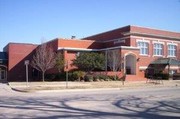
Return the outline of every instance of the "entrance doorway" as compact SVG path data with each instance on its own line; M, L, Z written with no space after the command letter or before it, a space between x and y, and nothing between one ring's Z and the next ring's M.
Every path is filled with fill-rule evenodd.
M125 58L126 64L125 66L126 74L131 74L135 75L136 73L136 56L132 54L128 54L128 56L127 54Z
M8 80L7 79L7 67L3 65L0 65L0 82Z
M5 70L0 70L0 80L5 80Z

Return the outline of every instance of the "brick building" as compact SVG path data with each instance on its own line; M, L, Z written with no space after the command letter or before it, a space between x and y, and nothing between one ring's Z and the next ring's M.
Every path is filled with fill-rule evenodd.
M180 72L179 66L180 54L180 33L155 29L129 25L124 27L102 33L87 37L82 39L78 39L74 38L70 39L57 38L51 41L47 42L47 43L52 45L55 51L59 52L63 52L64 57L65 61L68 61L68 70L75 68L72 64L72 60L76 58L77 53L82 52L98 51L106 53L106 51L115 49L119 50L121 58L121 64L120 75L127 74L127 80L132 80L143 79L147 70L150 72L159 72L155 69L150 68L159 61L159 65L164 65L168 72L172 73L176 72ZM4 65L4 70L6 70L7 74L6 78L10 81L19 80L25 81L25 71L24 60L31 60L34 51L38 45L30 44L10 43L4 48L4 52L8 55L8 60L7 58L8 63ZM29 67L29 74L33 74L34 70L33 68ZM169 65L169 61L177 62ZM32 78L32 75L29 76Z

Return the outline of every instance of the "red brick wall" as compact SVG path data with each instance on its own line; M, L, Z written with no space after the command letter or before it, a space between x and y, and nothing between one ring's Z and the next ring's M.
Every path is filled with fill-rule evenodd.
M102 43L88 40L82 40L68 39L59 39L58 42L58 47L62 47L77 48L81 48L94 49L98 49L103 47Z
M125 42L116 42L119 40L114 40L102 43L104 44L104 46L103 44L104 48L114 47L121 46L130 46L130 38L127 38L120 40Z
M55 51L57 51L58 47L58 41L59 43L58 39L54 39L54 40L47 42L47 45L53 49Z
M177 44L177 51L176 55L178 56L174 57L176 59L180 59L180 41L171 40L163 39L156 39L148 37L144 37L138 38L131 37L131 46L137 47L137 43L136 42L137 38L139 40L145 39L143 40L149 41L149 53L146 57L146 55L139 55L139 59L140 58L138 63L139 67L141 66L148 67L149 64L158 58L162 57L167 58L168 56L168 43L173 43ZM163 46L163 55L161 56L154 56L153 50L154 46L153 42L155 41L156 42L164 43ZM144 71L141 71L139 68L138 70L139 76L142 77L144 76Z
M64 51L64 57L66 65L67 66L63 69L66 71L68 71L78 68L74 66L73 65L73 61L76 57L77 52L75 51ZM68 62L68 67L67 65Z
M148 34L152 34L161 36L174 37L180 38L180 33L177 33L168 31L155 29L142 27L135 26L131 26L130 29L131 32L144 33Z
M120 38L125 36L122 34L122 33L130 31L130 26L126 26L121 28L120 28L106 32L105 32L95 35L84 38L85 39L91 40L102 41L106 41L115 39Z
M7 46L8 56L8 81L25 81L26 77L25 76L25 68L24 61L27 60L31 60L32 58L32 54L35 49L37 46L38 45L28 44L21 44L15 43L11 43ZM31 73L31 71L29 70L29 73ZM31 69L30 67L29 65L29 69L30 69ZM29 76L31 76L30 74Z

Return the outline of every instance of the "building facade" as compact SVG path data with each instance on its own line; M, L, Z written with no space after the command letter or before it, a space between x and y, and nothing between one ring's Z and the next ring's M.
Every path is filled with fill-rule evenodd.
M92 52L90 51L99 52L103 52L106 54L107 51L115 49L119 51L121 68L119 69L120 76L127 75L127 80L131 80L144 79L147 69L151 69L151 65L155 61L160 58L169 60L172 59L179 61L180 59L180 33L155 29L129 25L124 27L102 33L91 36L81 39L74 39L76 38L69 39L57 38L50 41L46 44L50 44L56 52L62 52L64 56L64 60L68 62L67 67L63 70L71 70L75 68L72 64L72 60L76 58L77 54L81 52ZM38 45L30 44L26 44L10 43L4 48L4 52L8 55L7 72L7 77L8 81L12 81L21 79L25 81L25 69L24 60L31 60L34 52ZM173 64L170 66L168 66L169 69L168 72L180 72L179 64ZM34 70L33 68L29 67L29 74L32 74ZM157 72L155 69L153 72ZM32 76L30 75L30 79Z

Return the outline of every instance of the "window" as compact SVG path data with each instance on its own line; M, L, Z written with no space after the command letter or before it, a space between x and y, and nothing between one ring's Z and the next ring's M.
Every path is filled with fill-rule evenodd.
M158 43L154 43L154 55L161 56L163 55L163 44Z
M139 41L138 40L137 45L140 49L140 54L143 55L148 55L148 42Z
M176 55L176 46L172 44L169 44L168 47L168 56L175 57Z

